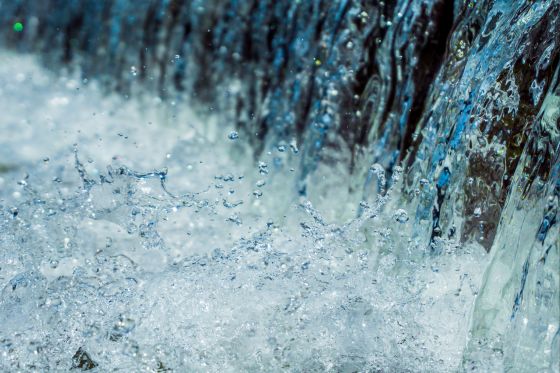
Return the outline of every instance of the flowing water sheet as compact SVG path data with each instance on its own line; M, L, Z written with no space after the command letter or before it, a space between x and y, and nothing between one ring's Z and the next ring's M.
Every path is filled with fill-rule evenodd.
M560 193L560 1L485 0L311 1L235 0L0 1L0 370L8 372L80 371L169 372L560 372L560 236L558 212Z

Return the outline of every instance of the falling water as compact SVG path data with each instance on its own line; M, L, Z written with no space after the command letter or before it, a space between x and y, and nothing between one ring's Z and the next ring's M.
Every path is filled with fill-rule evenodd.
M355 0L69 1L0 0L0 329L0 371L118 370L133 371L455 372L460 371L560 372L560 234L557 223L560 194L560 1L434 0L362 1Z

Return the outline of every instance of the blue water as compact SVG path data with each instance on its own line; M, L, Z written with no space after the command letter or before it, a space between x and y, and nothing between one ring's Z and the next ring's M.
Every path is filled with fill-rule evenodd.
M0 157L1 255L0 366L5 371L85 370L176 371L558 371L560 299L558 207L560 178L559 84L560 1L435 1L403 0L387 2L234 0L192 1L0 1L0 96ZM17 20L24 25L20 33L12 27Z

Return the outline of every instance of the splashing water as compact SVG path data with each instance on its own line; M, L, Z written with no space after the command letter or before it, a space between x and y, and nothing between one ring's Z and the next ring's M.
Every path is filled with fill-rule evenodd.
M167 369L217 371L258 370L353 371L358 370L449 371L458 365L467 330L464 321L478 288L484 254L475 247L442 244L443 255L415 262L403 253L423 250L410 239L410 223L401 209L390 212L396 191L391 189L371 206L363 205L360 217L343 224L329 224L309 202L296 200L287 207L278 197L284 183L273 179L264 160L250 168L229 157L231 142L227 135L210 140L198 130L209 125L192 116L190 131L146 123L146 118L158 111L157 105L140 115L135 104L115 98L103 98L97 89L66 79L57 81L24 57L2 56L2 108L13 115L2 121L2 131L21 138L3 138L4 158L12 168L2 174L1 261L2 297L0 302L2 370L34 370L85 368L163 371ZM250 194L256 179L269 178L259 199ZM156 171L136 172L124 164L140 167L157 166ZM35 144L34 152L15 147L23 143ZM39 142L36 137L56 138L57 142ZM21 75L10 75L16 61ZM59 110L71 104L73 111Z
M345 372L560 371L560 299L558 206L560 195L560 88L559 83L560 1L439 1L401 0L395 2L227 0L197 1L70 1L62 7L55 1L0 1L1 46L34 55L0 51L0 321L0 371L246 371Z

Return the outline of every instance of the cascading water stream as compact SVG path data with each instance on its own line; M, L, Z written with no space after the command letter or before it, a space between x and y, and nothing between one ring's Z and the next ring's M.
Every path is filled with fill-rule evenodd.
M0 111L0 288L0 371L90 370L95 371L341 371L345 372L560 371L560 234L557 223L560 194L560 87L559 83L560 1L438 0L360 1L354 0L72 1L0 0Z

